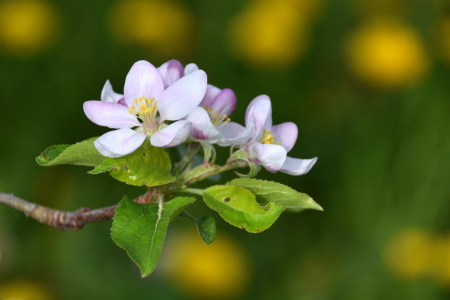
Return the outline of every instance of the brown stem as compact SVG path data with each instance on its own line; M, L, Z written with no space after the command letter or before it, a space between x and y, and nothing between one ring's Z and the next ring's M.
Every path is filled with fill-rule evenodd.
M0 193L0 204L10 207L22 212L27 216L33 218L41 223L55 228L61 230L72 230L76 231L82 229L85 224L100 221L107 220L113 217L116 209L119 205L115 205L92 210L91 208L83 207L73 212L69 212L60 210L56 210L24 200L11 194ZM148 203L149 193L148 193L133 200L140 203Z

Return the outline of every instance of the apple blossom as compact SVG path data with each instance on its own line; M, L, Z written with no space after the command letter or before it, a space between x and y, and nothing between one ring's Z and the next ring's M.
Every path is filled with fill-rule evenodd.
M234 93L231 89L226 88L222 90L212 85L208 85L205 96L200 104L200 106L192 110L187 117L186 120L191 122L191 136L188 140L197 142L202 145L204 153L204 161L205 167L210 161L213 165L216 153L212 144L220 142L224 143L224 137L219 130L231 120L228 117L234 110L236 106L236 97Z
M238 152L243 151L249 161L262 165L270 172L275 172L280 171L292 175L301 175L307 173L313 166L318 158L306 159L300 159L288 157L287 154L293 147L297 139L298 133L298 128L294 123L288 122L272 126L271 105L270 98L264 94L253 99L247 108L245 121L246 127L240 125L235 123L230 123L222 128L222 132L229 142L237 146L243 148Z
M198 140L202 140L211 143L215 143L223 139L223 134L218 130L225 125L231 120L227 117L232 114L236 107L236 97L234 93L231 89L226 88L222 90L212 85L208 85L205 96L197 108L196 108L185 118L192 123L191 132L193 139Z
M183 143L189 135L191 124L188 120L181 120L188 114L201 102L205 94L207 77L204 71L197 70L165 86L164 81L171 76L164 76L150 63L146 61L138 61L131 68L126 78L124 89L124 105L119 103L103 101L86 101L83 106L86 116L93 122L101 126L117 129L100 136L95 142L96 148L102 155L113 158L127 155L135 150L148 138L153 146L160 147L172 147ZM106 95L113 91L106 85ZM175 121L169 125L166 121Z

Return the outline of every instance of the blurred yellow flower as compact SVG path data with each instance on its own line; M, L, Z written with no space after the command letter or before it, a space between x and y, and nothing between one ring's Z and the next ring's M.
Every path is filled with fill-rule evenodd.
M0 286L0 299L3 300L49 300L53 299L53 297L46 287L26 280L17 280L3 283Z
M440 236L437 240L435 246L433 258L432 262L433 270L433 275L438 282L446 286L450 286L450 235Z
M285 0L281 1L259 1L253 2L231 20L228 30L228 36L230 45L236 56L240 58L249 64L264 69L282 69L296 62L303 57L309 41L309 25L308 18L297 6L292 4L295 0Z
M0 50L7 52L14 55L23 56L30 56L47 49L57 37L60 29L60 15L56 8L50 3L44 0L9 0L0 3Z
M446 17L448 18L443 19L438 22L438 25L436 37L439 49L441 56L447 64L450 63L450 17Z
M384 254L384 259L387 266L390 271L399 277L405 280L415 280L427 275L431 272L433 265L432 260L434 255L435 243L435 237L427 231L415 229L408 229L399 232L392 237L386 246Z
M204 244L197 232L193 231L184 231L172 237L168 249L163 257L162 268L169 279L178 287L187 294L195 299L229 299L240 294L247 287L249 276L249 266L245 252L236 241L223 234L218 234L214 242L208 246Z
M414 30L406 25L394 20L380 19L368 23L351 34L346 45L346 53L349 67L354 74L362 80L374 86L381 88L389 88L406 86L420 79L426 72L428 68L429 62L422 44L418 36Z
M180 5L175 2L169 1L147 0L120 0L115 2L110 11L109 18L109 26L114 37L124 43L134 46L143 47L167 58L186 56L193 50L194 43L193 41L194 19L190 12Z

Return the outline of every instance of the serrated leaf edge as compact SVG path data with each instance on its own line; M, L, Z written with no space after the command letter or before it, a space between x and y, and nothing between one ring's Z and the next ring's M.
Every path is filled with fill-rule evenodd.
M68 146L66 147L72 146L69 144L56 144L58 145L53 145L46 148L40 155L36 157L36 161L39 165L44 166L52 161L47 157L43 154L46 153L50 148L62 146ZM40 158L46 159L47 163L43 164L42 164L37 160ZM67 150L67 148L63 150L57 157Z
M45 149L41 154L41 155L36 157L36 162L41 166L45 166L56 159L66 151L67 151L69 147L74 146L81 143L88 141L94 141L99 137L91 137L93 138L89 138L82 141L77 142L74 144L59 144L50 146ZM48 150L53 147L57 147L60 146L69 146L61 152L57 157L50 161L49 161L45 164L40 164L38 160L39 157L43 157L44 159L48 160L48 158L44 156L44 153L48 151ZM83 164L78 164L72 164L74 165L87 166L91 166L93 165Z
M232 181L239 180L252 180L256 181L263 182L275 183L287 188L295 192L295 193L299 193L307 195L320 209L318 209L316 210L323 211L324 211L323 207L316 202L311 196L305 193L300 192L287 185L283 184L278 182L260 179L252 178L236 178L226 183L226 185L237 185L232 183L234 182ZM276 192L278 193L288 195L288 193L280 191ZM266 195L271 193L259 193L259 195ZM281 199L285 199L287 198L283 198Z

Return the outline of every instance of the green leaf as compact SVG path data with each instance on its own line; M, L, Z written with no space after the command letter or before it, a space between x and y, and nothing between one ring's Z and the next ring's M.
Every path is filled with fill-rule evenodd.
M120 203L113 220L111 231L111 235L113 240L117 245L125 250L130 258L135 262L140 269L142 278L148 276L155 268L159 259L169 222L173 215L194 202L196 198L190 197L177 197L166 203L154 203L142 204L136 203L124 197Z
M184 174L183 175L180 180L183 181L189 180L189 179L197 177L202 175L206 173L214 171L220 168L221 166L214 164L216 165L208 166L207 167L203 164L201 164L194 168Z
M223 219L232 225L244 229L249 232L256 233L266 230L272 225L283 211L285 206L283 206L272 202L263 207L257 203L256 199L254 194L242 187L230 185L217 185L205 189L203 195L205 203L212 209L218 212Z
M227 183L227 185L235 185L243 187L255 194L258 202L263 204L270 203L276 203L282 205L286 208L285 212L292 212L296 213L308 209L323 211L323 208L318 204L308 195L297 191L285 185L275 182L256 179L238 178Z
M196 218L191 215L185 211L184 211L180 213L180 216L186 217L192 220L196 223L196 226L201 237L205 244L208 245L214 242L216 235L216 225L214 217L207 215L200 218Z
M126 156L118 158L107 158L99 165L87 173L94 174L98 174L109 170L111 176L118 180L134 186L140 186L144 185L149 187L161 185L175 181L175 177L170 174L171 164L168 154L162 148L154 147L148 142L144 142L144 144L138 149L132 153Z
M214 242L216 235L216 225L214 217L210 216L211 215L207 215L200 218L196 219L196 223L198 231L205 244L208 245Z
M67 164L89 166L94 167L101 163L105 158L105 157L100 154L95 147L94 144L96 137L77 143L73 145L58 145L52 146L46 149L41 155L36 158L37 163L42 166L54 166L56 165Z

